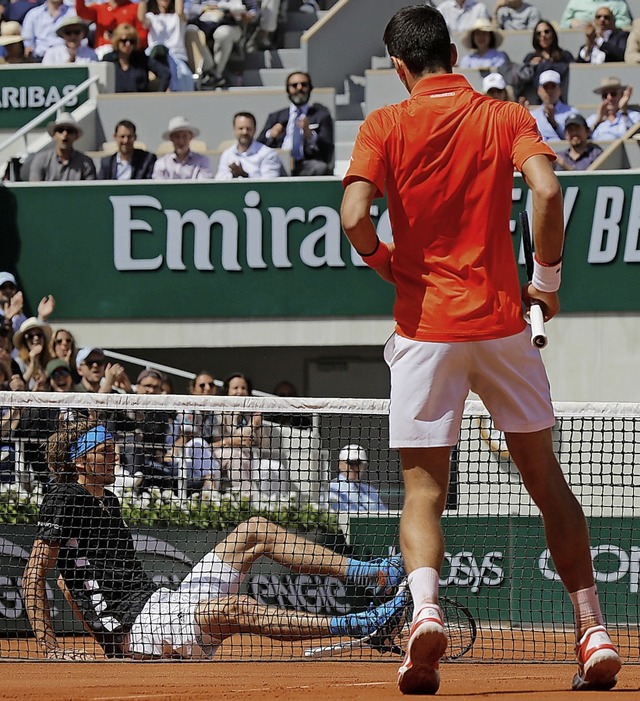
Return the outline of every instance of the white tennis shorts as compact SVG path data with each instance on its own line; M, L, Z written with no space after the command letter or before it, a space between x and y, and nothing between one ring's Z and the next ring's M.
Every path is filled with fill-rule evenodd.
M153 593L136 619L129 634L129 652L147 656L166 657L177 655L184 657L212 657L220 643L218 639L208 639L202 632L194 619L194 611L200 601L219 598L223 596L237 594L243 578L242 573L223 562L211 551L198 562L176 591L163 587Z
M552 427L555 422L548 379L539 351L531 345L529 327L522 332L502 339L448 343L415 341L396 334L392 335L385 345L384 356L391 373L390 429L390 448L454 446L457 442L466 398L470 390L479 395L492 417L496 428L505 432L528 433Z

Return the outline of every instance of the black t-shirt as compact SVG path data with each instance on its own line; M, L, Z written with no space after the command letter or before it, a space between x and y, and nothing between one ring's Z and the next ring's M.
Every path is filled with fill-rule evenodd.
M123 521L119 501L113 493L106 490L102 499L95 498L81 484L54 484L43 499L35 539L60 544L57 566L85 621L107 653L117 654L117 646L123 634L128 632L152 592L158 588L146 573L136 554L130 530Z

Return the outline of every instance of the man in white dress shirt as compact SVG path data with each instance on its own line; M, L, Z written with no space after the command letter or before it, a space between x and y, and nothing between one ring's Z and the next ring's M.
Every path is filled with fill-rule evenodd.
M195 153L190 149L191 140L199 135L199 130L191 124L187 118L180 116L171 119L167 130L163 133L162 138L171 141L174 147L174 151L161 157L156 161L152 176L153 180L189 180L212 179L213 175L208 157L204 155Z
M443 16L450 33L463 32L469 30L477 20L482 19L491 20L490 15L484 3L478 2L478 0L444 0L436 6L438 10Z
M237 112L233 118L233 125L234 135L237 141L222 153L215 179L220 180L229 180L239 178L258 178L262 179L279 177L283 171L283 167L276 151L254 139L257 127L255 116L249 112Z
M365 481L365 475L368 463L366 451L358 444L350 444L341 449L338 459L339 476L330 483L327 498L329 508L333 511L355 513L384 513L388 510L381 498L376 488Z

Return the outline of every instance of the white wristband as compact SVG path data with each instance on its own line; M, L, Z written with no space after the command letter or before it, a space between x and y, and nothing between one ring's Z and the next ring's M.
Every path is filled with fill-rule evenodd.
M534 258L533 273L531 283L536 289L542 292L552 293L558 291L561 283L561 272L562 262L552 265L544 265Z

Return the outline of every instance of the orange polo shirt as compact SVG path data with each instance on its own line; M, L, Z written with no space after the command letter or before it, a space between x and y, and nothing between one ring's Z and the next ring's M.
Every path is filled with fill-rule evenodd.
M512 206L513 171L533 155L542 154L554 161L554 152L541 140L535 121L521 105L497 101L473 90L463 75L437 74L423 78L415 85L408 100L373 111L360 128L343 185L362 179L374 183L381 197L386 187L395 250L391 264L397 290L394 311L397 333L416 340L446 342L492 339L512 335L524 329L519 283L509 224Z

